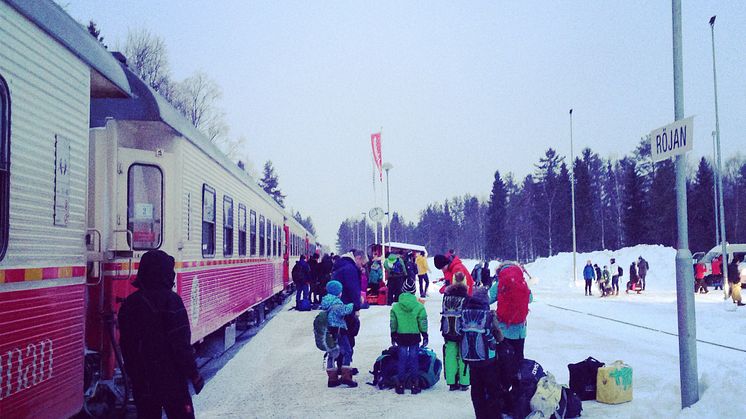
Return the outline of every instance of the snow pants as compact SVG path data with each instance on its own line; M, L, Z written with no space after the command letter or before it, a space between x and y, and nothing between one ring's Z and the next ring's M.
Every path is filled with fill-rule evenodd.
M429 286L429 279L427 273L426 273L422 275L418 275L420 296L423 298L426 296L427 290ZM423 285L423 281L424 283L424 288Z
M466 385L470 385L470 378L468 369L460 355L459 342L446 341L443 348L444 356L444 376L447 384L450 385L457 384Z
M592 293L592 279L585 279L585 294L587 295L591 295Z
M612 279L612 292L614 292L618 293L619 291L619 284L618 286L619 281L619 277L617 276L613 276Z

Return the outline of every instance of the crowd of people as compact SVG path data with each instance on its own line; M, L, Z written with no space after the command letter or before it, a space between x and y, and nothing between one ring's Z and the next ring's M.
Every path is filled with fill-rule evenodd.
M600 297L606 297L615 295L619 295L619 283L624 276L624 271L621 265L617 263L615 258L610 258L609 265L605 265L601 268L589 259L583 269L583 276L585 283L584 291L586 296L593 296L592 285L595 279L599 291ZM626 284L626 293L633 292L640 293L646 289L646 279L649 268L649 263L640 255L637 260L632 261L628 269L629 279Z

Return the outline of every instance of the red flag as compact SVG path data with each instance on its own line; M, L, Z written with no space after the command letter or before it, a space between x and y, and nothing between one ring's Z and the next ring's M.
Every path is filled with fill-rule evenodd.
M379 171L380 180L382 183L382 164L381 141L381 132L371 134L371 143L373 154L373 159L375 164Z

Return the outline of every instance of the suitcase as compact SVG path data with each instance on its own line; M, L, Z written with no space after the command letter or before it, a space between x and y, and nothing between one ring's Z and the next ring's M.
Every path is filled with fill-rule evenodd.
M387 305L387 300L388 292L387 287L383 286L381 286L378 293L377 300L377 304L380 305Z
M580 362L573 364L568 364L569 376L569 388L575 392L583 401L596 399L596 392L598 369L606 365L592 357L588 358Z
M631 401L633 396L632 375L632 368L621 361L615 361L612 365L598 368L597 381L597 389L596 400L603 403L612 404L617 404Z
M369 305L377 305L378 303L378 298L379 298L377 294L366 295L366 301L367 301Z

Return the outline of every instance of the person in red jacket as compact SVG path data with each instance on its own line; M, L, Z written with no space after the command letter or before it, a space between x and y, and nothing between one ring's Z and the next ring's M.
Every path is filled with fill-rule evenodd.
M473 291L474 281L468 269L463 264L458 256L453 256L450 258L443 255L435 255L434 260L436 268L443 271L445 280L450 285L453 281L453 277L456 272L462 272L466 280L466 284L468 291L468 295L471 296Z

